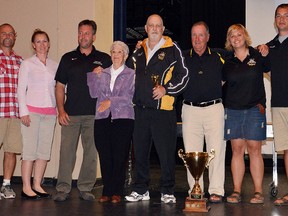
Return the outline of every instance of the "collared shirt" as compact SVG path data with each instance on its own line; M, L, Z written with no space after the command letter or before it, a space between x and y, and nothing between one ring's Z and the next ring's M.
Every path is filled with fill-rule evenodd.
M54 79L58 65L56 62L48 58L46 60L46 65L43 64L35 54L32 57L24 60L21 65L20 70L18 84L18 96L20 112L20 116L29 115L29 111L27 105L34 107L43 108L50 108L48 107L54 108L56 107L55 92L55 81Z
M110 70L111 72L111 76L110 87L111 93L113 90L113 86L114 88L115 81L117 77L124 69L124 64L121 66L116 70L112 67L114 66L112 65Z
M286 38L281 44L279 40L279 36L278 34L275 38L268 43L267 44L269 47L269 53L268 57L270 61L271 67L271 107L288 107L288 90L287 86L288 78L288 38Z
M92 52L88 55L82 54L79 47L75 50L67 53L63 55L59 64L55 77L56 82L59 82L67 86L65 105L64 103L64 108L67 113L72 116L83 115L95 115L96 99L91 98L89 93L89 89L87 83L87 73L93 71L94 68L100 66L103 68L108 68L111 64L111 59L109 55L105 53L99 51L93 46Z
M149 48L148 44L149 38L146 42L146 45L148 49L148 50L147 65L148 63L154 54L164 45L166 40L162 37L160 41L156 44L152 50Z
M222 97L222 83L221 85L222 77L222 72L224 61L220 55L216 52L207 47L204 53L200 56L192 49L188 50L184 52L185 59L185 63L189 71L189 81L187 87L184 92L183 95L184 100L190 102L199 103L214 100Z
M242 61L235 57L233 52L225 61L223 72L223 80L226 81L224 85L224 90L223 94L224 104L226 108L239 110L244 109L248 109L253 107L260 103L264 108L266 105L266 101L264 85L263 76L263 72L269 71L269 66L267 58L262 57L258 51L251 47L249 47L249 55Z
M19 108L17 96L18 78L19 71L20 65L23 59L12 51L12 52L11 56L6 56L4 52L0 49L0 117L3 118L19 118Z

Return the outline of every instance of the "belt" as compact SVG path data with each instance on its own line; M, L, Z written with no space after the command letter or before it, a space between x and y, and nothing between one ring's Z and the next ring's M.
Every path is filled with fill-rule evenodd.
M143 109L157 109L155 108L154 108L143 105L136 104L135 106Z
M214 104L221 103L222 101L222 99L220 98L217 99L205 102L196 103L187 101L184 100L183 103L187 105L201 107L206 107Z

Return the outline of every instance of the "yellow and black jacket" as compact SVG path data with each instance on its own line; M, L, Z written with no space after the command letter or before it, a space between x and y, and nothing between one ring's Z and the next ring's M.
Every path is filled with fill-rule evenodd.
M180 48L168 37L164 35L165 42L163 46L155 53L147 64L148 49L146 45L147 39L143 40L141 48L135 51L130 58L133 62L136 73L135 86L135 92L133 100L133 103L137 106L165 110L173 110L174 108L175 97L184 91L189 79L188 70L184 64L184 60ZM155 75L159 75L160 79L160 83L166 90L166 95L158 100L154 100L152 96L153 89L153 85L151 79L151 74Z

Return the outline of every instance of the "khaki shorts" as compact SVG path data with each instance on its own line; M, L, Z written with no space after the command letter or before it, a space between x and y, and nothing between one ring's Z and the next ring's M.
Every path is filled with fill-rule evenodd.
M275 107L277 108L272 108L272 113L273 131L274 135L275 147L276 151L288 150L288 108L281 108Z
M21 130L20 123L21 125L20 119L12 118L0 118L0 145L1 147L3 143L3 146L4 152L16 153L18 154L22 152L22 139Z
M39 159L44 160L50 160L52 143L53 141L54 132L56 120L56 115L46 115L34 113L29 113L31 122L29 127L24 126L26 125L21 124L21 129L23 140L22 159L32 161Z

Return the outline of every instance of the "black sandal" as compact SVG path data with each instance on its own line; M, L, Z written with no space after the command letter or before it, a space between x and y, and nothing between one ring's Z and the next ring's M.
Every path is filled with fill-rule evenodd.
M274 205L277 206L288 206L288 193L286 194L280 198L278 198L274 201Z
M227 197L227 201L228 203L237 204L241 202L241 196L240 192L234 191L231 195Z

